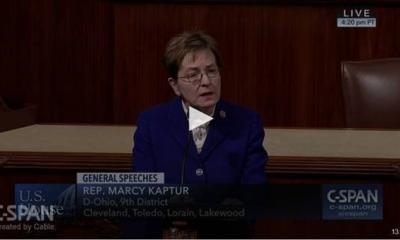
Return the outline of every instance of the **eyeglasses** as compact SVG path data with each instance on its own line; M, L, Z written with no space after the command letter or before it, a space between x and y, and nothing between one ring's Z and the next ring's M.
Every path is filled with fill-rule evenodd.
M206 75L210 80L214 80L218 78L220 76L219 73L218 69L212 69L205 72L206 73L198 72L194 73L186 75L187 76L178 77L178 79L181 79L189 83L197 83L201 81L204 75Z

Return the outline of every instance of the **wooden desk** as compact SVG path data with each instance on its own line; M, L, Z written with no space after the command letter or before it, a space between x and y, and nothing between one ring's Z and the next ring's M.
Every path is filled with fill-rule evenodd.
M384 185L384 221L284 221L264 220L257 223L257 236L265 238L294 238L298 237L307 238L337 238L392 237L391 228L400 227L400 170L400 131L389 131L342 129L267 129L264 144L269 153L270 159L266 167L272 183L296 184L311 183L317 184L334 183L379 183ZM135 128L131 126L56 125L33 125L22 128L0 133L0 190L9 194L0 194L0 201L6 203L13 202L13 188L15 183L74 183L76 171L131 171L131 159L132 139Z
M400 131L339 129L330 130L324 129L267 129L264 145L271 157L265 170L271 174L319 174L342 175L372 175L396 177L400 177ZM31 168L48 169L52 168L63 169L88 170L93 169L129 170L131 166L131 154L133 143L134 126L104 126L82 125L34 125L0 133L0 168Z

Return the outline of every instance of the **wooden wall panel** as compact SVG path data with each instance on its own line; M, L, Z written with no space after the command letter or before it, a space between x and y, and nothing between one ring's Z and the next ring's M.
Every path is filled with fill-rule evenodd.
M94 0L81 1L73 0L56 1L52 0L28 1L17 1L11 0L1 2L0 19L0 48L2 53L0 59L0 95L13 96L39 104L39 121L48 122L109 122L112 118L112 93L113 45L113 12L110 4Z
M171 95L160 61L166 41L175 34L185 30L202 29L214 36L219 43L225 66L222 73L223 97L239 104L249 106L262 114L266 126L325 127L344 127L344 118L340 74L340 61L384 57L400 56L399 33L395 29L400 27L399 8L374 7L378 21L378 27L371 29L341 29L336 27L336 16L342 7L330 4L309 5L227 4L120 4L115 6L115 92L124 94L115 95L115 118L117 122L130 123L136 119L139 112L154 104L167 100Z
M219 44L225 65L222 72L223 82L222 92L225 99L252 108L261 113L265 126L292 127L344 127L344 115L340 76L340 61L400 56L400 4L386 5L388 1L368 1L376 3L368 5L376 12L377 28L345 29L335 27L337 12L345 6L359 6L352 1L305 1L301 4L294 1L254 1L250 4L243 1L232 1L228 3L209 3L198 1L194 3L163 3L159 1L146 2L91 0L82 1L52 0L7 0L1 2L0 15L0 95L15 96L40 105L39 122L72 122L130 124L135 123L140 112L151 106L169 100L173 95L166 81L166 74L160 62L167 39L184 30L202 29L215 37Z

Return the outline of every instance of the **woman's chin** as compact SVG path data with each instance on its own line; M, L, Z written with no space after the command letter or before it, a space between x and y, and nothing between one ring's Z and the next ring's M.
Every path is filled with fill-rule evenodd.
M207 104L205 104L198 107L198 109L204 113L209 114L211 114L214 109L215 105L215 102L211 103L206 105Z

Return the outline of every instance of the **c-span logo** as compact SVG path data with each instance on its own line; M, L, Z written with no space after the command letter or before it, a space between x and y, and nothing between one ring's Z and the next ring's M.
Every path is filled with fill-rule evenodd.
M383 219L383 191L382 185L377 184L359 185L352 185L343 184L339 185L323 185L323 219L332 220L347 219L370 220L379 220Z

